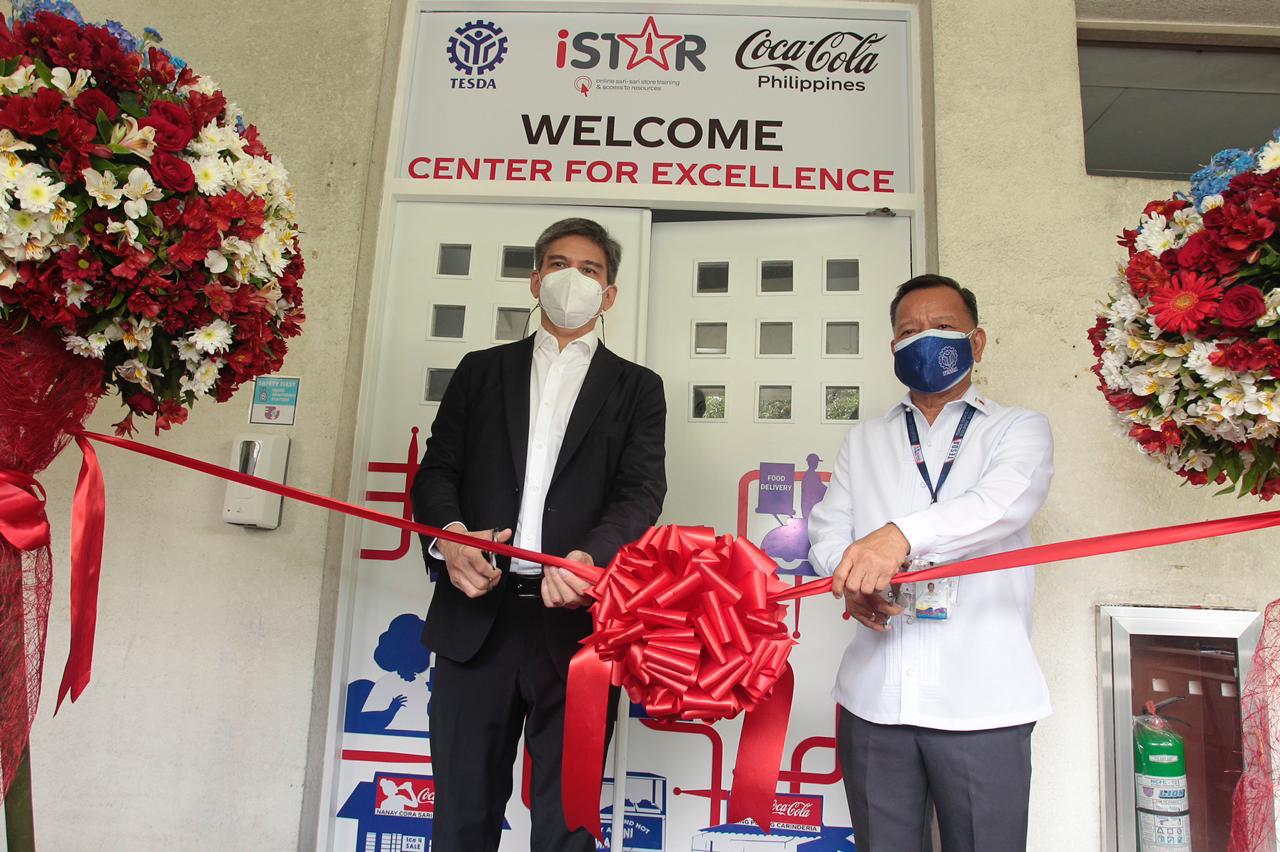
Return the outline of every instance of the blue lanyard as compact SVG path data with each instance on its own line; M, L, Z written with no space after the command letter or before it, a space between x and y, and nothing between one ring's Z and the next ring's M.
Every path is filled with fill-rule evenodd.
M949 474L971 421L977 410L974 406L968 403L957 427L949 450L940 472L936 488L934 486L925 461L914 416L911 410L906 410L906 426L914 461L921 477L930 493L932 504L937 502L939 493Z

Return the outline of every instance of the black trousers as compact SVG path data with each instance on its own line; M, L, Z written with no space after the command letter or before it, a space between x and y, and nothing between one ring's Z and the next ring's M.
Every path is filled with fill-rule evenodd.
M858 718L841 707L837 728L837 746L858 852L929 852L931 848L931 805L936 808L943 852L1018 852L1026 848L1031 771L1030 740L1034 723L980 731L951 731L900 725L880 725Z
M532 759L530 852L594 852L595 840L584 828L570 833L565 825L561 797L561 773L566 683L548 647L543 626L544 606L539 598L518 598L512 583L505 582L493 593L505 595L496 622L477 656L463 664L437 656L430 707L431 752L436 798L431 845L432 852L491 852L498 848L506 805L512 791L512 772L521 731Z

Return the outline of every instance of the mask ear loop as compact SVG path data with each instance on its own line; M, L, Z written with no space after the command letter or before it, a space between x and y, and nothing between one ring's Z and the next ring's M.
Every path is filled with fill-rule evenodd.
M533 312L540 307L540 301L535 301L535 304L530 308L526 314L526 317L523 328L522 339L529 336L529 323Z

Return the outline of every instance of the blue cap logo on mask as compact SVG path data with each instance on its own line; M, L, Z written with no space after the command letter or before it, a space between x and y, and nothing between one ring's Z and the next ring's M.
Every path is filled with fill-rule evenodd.
M906 387L921 393L940 393L953 387L969 374L974 363L970 333L930 329L900 341L894 347L894 360L895 374Z

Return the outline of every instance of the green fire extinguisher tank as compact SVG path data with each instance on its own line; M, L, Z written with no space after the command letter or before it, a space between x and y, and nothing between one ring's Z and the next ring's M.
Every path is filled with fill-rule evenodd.
M1184 697L1177 696L1158 703L1147 702L1144 714L1134 718L1133 732L1138 849L1142 852L1191 852L1190 818L1184 742L1182 737L1171 729L1169 718L1158 713L1165 706Z

